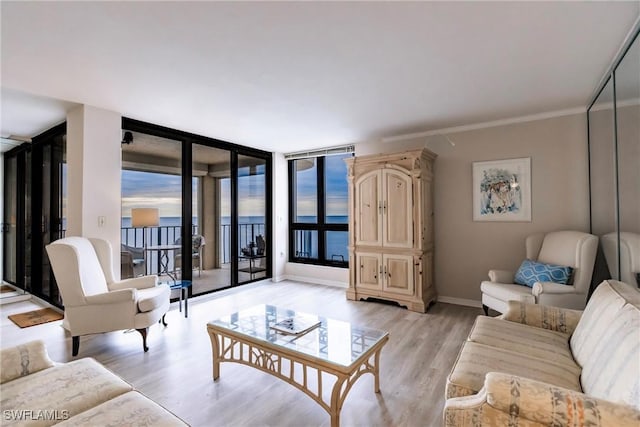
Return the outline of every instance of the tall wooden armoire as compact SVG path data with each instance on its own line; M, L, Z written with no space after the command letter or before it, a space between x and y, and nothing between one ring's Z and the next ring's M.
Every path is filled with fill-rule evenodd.
M346 297L351 300L358 300L372 297L396 302L412 311L425 312L431 302L435 301L436 295L433 279L434 232L433 227L433 165L436 155L428 150L420 149L401 153L360 156L347 159L349 190L349 286Z

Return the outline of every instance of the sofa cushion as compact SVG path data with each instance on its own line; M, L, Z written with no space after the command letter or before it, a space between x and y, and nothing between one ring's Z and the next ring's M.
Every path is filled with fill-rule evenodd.
M525 286L513 284L505 284L483 281L481 284L481 289L482 293L502 301L507 301L512 300L534 304L536 303L535 298L531 292L531 288Z
M24 409L35 411L54 411L55 417L43 417L32 420L27 425L36 426L48 426L67 418L72 417L112 398L132 390L130 385L92 359L84 358L37 372L3 384L0 406L3 410ZM25 425L24 420L3 420L3 426L14 425Z
M608 333L602 337L602 341L594 349L593 353L583 366L581 381L583 390L590 395L618 403L625 403L640 410L640 334L640 309L630 304L626 304L617 314L615 318L607 325Z
M151 426L161 426L165 427L176 426L185 426L187 425L173 414L156 403L136 391L130 391L71 418L59 424L60 427L83 426L134 426L138 427Z
M519 353L536 357L553 362L575 364L569 348L569 334L535 327L485 316L478 316L473 326L468 339L474 342Z
M49 358L43 341L37 340L13 347L1 350L0 355L1 366L0 373L0 384L37 372L50 367L54 366L54 362Z
M152 311L157 308L162 306L170 297L170 289L166 286L157 286L149 288L138 289L137 293L138 301L138 310L143 313Z
M447 379L446 398L475 394L484 386L486 373L495 371L524 377L581 392L580 380L579 380L581 369L577 364L561 359L551 361L521 353L474 342L468 340L463 345L453 369Z
M529 259L525 259L520 266L514 277L514 283L524 285L531 287L537 282L552 282L560 284L565 284L569 283L573 269L572 267L537 262Z
M611 325L618 316L622 307L628 303L640 308L640 293L629 285L612 280L602 281L593 293L571 338L570 345L574 358L579 365L583 366L592 359L593 355L602 344L607 336L612 332Z

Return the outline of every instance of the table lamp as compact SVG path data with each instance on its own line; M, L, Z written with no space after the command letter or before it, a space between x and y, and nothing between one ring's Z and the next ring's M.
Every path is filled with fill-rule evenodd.
M146 247L145 240L145 229L148 227L155 227L159 225L159 212L158 208L131 208L131 219L133 228L143 228L143 247Z

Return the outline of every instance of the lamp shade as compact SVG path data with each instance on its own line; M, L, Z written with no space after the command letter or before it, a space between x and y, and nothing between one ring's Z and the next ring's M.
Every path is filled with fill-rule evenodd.
M150 227L159 225L159 210L156 208L132 208L131 213L132 227Z

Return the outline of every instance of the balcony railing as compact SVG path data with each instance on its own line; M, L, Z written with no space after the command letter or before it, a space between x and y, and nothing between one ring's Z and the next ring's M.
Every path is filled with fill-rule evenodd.
M121 227L121 243L129 247L142 249L145 246L154 246L175 244L180 237L181 233L181 226L162 226L142 228L138 227ZM242 223L238 225L238 236L239 242L237 255L239 256L242 248L249 246L250 242L256 242L257 235L265 235L265 223ZM228 265L231 261L231 224L220 224L219 243L219 263ZM156 252L150 252L147 267L150 273L156 273L160 268L160 262ZM174 265L173 254L171 254L169 261L168 269L172 272ZM199 231L198 225L192 226L192 235L197 235ZM217 244L215 242L206 241L207 245Z

